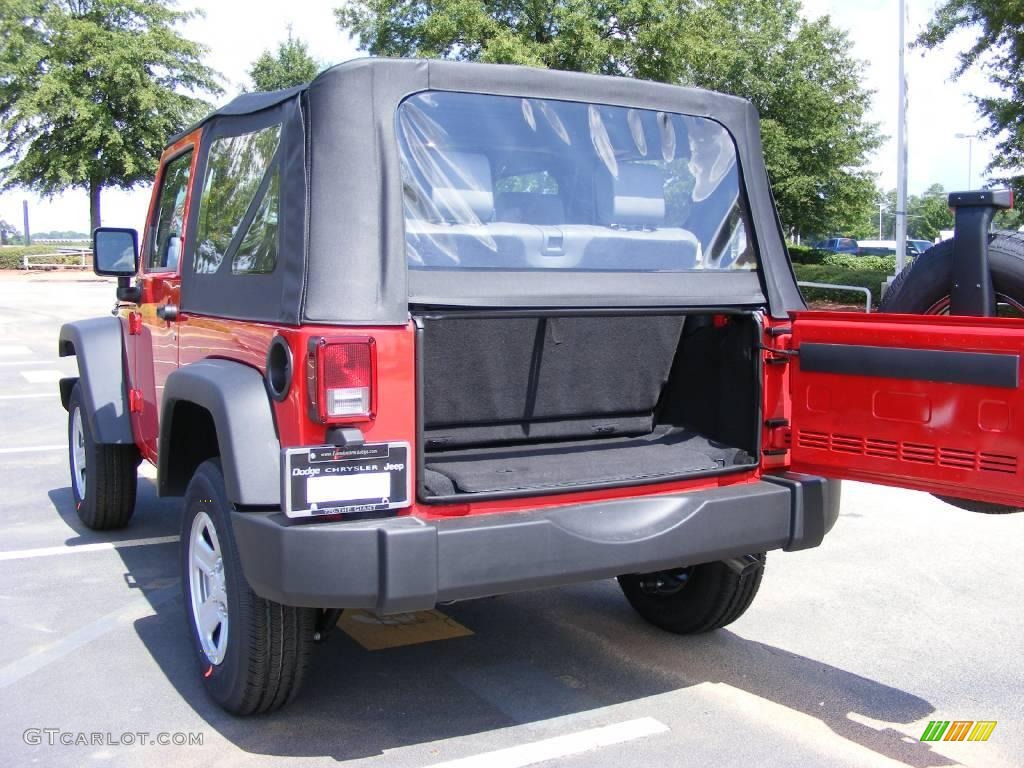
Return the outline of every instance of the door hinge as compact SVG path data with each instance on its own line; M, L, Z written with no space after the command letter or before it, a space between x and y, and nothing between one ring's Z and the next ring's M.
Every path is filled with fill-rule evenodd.
M131 312L128 316L128 329L129 335L140 335L142 330L142 321L141 314L137 312Z
M131 389L129 392L129 413L142 413L143 409L144 399L141 390L135 389Z
M766 419L765 426L769 429L768 438L766 444L763 450L763 454L769 456L784 454L791 449L792 440L792 436L790 423L788 419L780 418Z

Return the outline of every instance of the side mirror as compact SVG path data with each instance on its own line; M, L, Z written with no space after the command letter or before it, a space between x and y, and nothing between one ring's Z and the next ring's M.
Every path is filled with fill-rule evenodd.
M124 228L100 227L93 232L93 241L94 271L97 275L128 278L136 275L139 259L137 230Z

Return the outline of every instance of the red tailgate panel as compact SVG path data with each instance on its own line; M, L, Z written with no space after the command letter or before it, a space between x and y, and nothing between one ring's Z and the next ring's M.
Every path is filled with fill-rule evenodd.
M799 353L793 364L791 383L792 467L798 471L880 483L1024 507L1024 373L1024 319L884 315L855 315L807 312L794 315L792 346Z

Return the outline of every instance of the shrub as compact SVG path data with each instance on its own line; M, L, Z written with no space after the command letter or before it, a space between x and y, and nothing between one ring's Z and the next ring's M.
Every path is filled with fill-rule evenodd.
M856 269L826 264L815 265L795 264L794 269L798 280L804 281L858 286L866 288L872 292L872 304L876 307L881 297L881 287L893 270L877 263L862 266L858 260ZM863 303L863 296L855 292L824 289L800 288L806 300L837 302L847 304ZM864 259L854 255L852 259Z
M789 244L787 246L791 259L794 263L809 264L820 264L829 252L805 246Z
M883 271L891 273L895 270L895 256L881 256L835 253L830 253L820 263L827 266L857 271Z
M0 269L22 269L24 255L35 255L56 254L59 248L68 248L66 245L57 246L50 244L42 244L29 246L0 246ZM80 260L79 255L59 255L51 259L52 263L67 264L78 264Z

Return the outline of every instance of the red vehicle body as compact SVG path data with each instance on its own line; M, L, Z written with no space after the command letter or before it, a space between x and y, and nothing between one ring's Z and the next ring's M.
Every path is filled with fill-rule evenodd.
M442 602L617 575L629 602L649 621L678 633L709 631L738 619L757 593L766 551L817 546L838 517L838 478L861 480L1022 507L1024 321L1006 318L843 314L806 311L782 244L761 160L756 113L741 99L624 80L433 62L363 61L332 69L307 88L240 99L169 144L161 161L139 259L133 230L97 231L97 271L119 276L120 317L66 325L60 353L77 355L82 376L60 383L69 421L72 482L82 519L96 529L125 525L134 506L134 470L140 458L157 464L160 494L183 495L182 581L203 682L220 705L239 714L274 709L295 695L313 639L326 636L343 608L371 608L385 613L422 609ZM284 643L294 651L269 658L266 647Z

